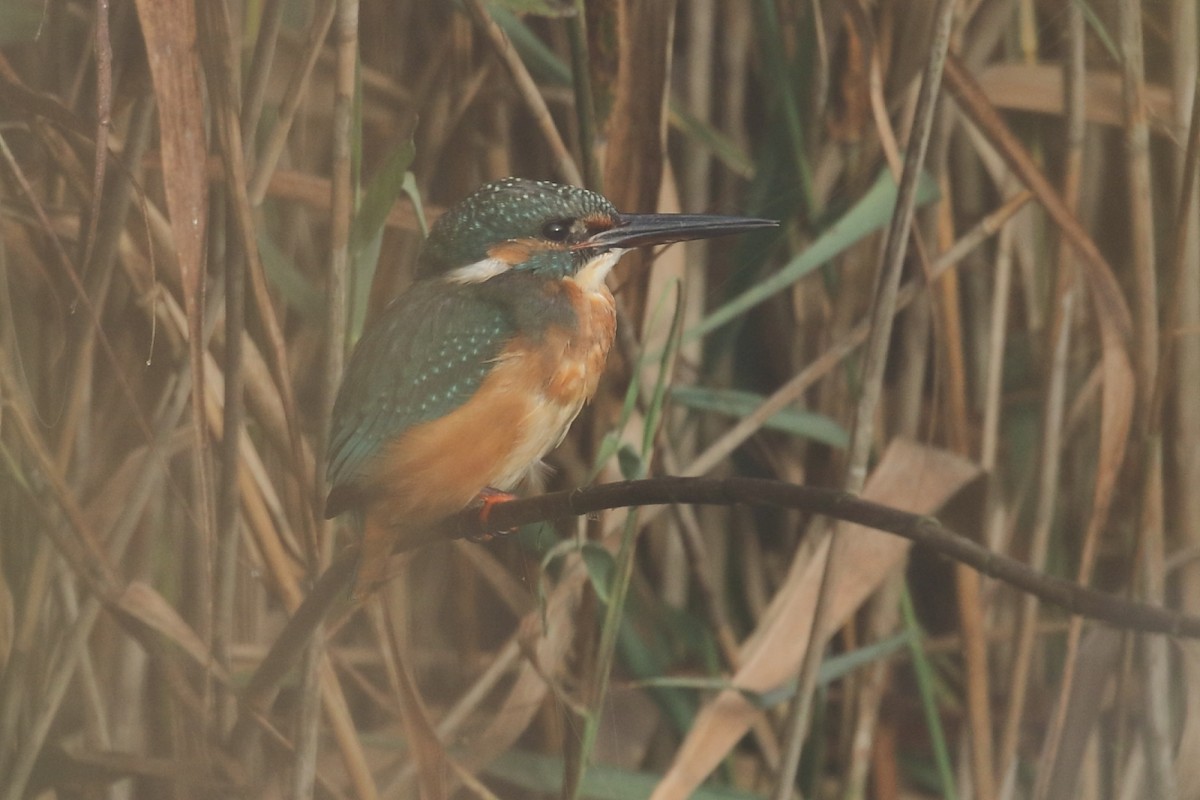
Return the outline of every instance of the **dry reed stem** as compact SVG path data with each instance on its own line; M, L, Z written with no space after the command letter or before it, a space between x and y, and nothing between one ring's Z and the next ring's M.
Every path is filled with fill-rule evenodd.
M253 205L258 206L263 202L268 185L286 145L291 128L308 86L317 58L321 51L327 34L332 24L336 7L336 0L322 0L317 5L308 31L300 68L292 74L285 96L280 106L277 119L255 164L255 170L249 182L247 193Z
M247 72L241 100L241 136L244 142L251 143L255 141L269 78L275 57L275 52L279 37L286 5L285 0L266 0L263 5L253 52ZM246 156L253 157L253 148L247 145ZM241 190L246 191L246 184L241 184Z
M481 0L467 0L467 8L476 24L481 28L509 73L520 95L538 126L557 166L560 178L567 183L582 186L582 176L551 115L545 100L528 70L497 23L491 17Z
M1200 156L1200 83L1197 79L1200 47L1192 33L1198 29L1197 5L1186 0L1177 0L1172 7L1171 29L1175 34L1172 46L1176 127L1187 131L1186 147L1176 151L1179 199L1176 204L1170 269L1167 276L1166 315L1163 350L1164 369L1160 371L1160 383L1168 411L1169 442L1165 455L1168 460L1168 514L1177 544L1182 547L1195 543L1200 532L1200 494L1186 488L1200 484L1200 453L1185 444L1200 439L1200 409L1188 401L1191 387L1200 385L1200 341L1194 336L1179 335L1184 331L1200 330L1200 222L1194 209L1200 207L1200 189L1196 182L1197 160ZM1200 573L1193 567L1179 576L1181 603L1184 608L1200 608ZM1198 695L1189 689L1189 697Z
M975 796L983 800L992 800L995 792L992 735L991 697L984 615L987 610L982 594L979 575L963 565L955 565L955 582L959 623L963 636L963 654L966 670L966 694L972 781ZM947 398L949 418L947 435L952 451L967 457L971 449L967 403L966 368L962 342L965 338L959 302L961 292L956 272L949 272L934 285L933 297L940 322L936 332L943 345L937 348L942 368L937 382L943 386L942 396ZM945 190L937 218L941 250L953 246L953 224L949 209L953 195L943 175Z
M954 0L941 0L935 12L933 42L922 80L914 123L876 286L860 396L848 450L848 466L843 488L853 493L860 491L865 483L868 459L872 444L876 409L882 389L882 377L896 309L896 298L913 215L917 183L922 170L940 88L942 68L949 44ZM826 610L842 569L837 528L830 534L829 555L824 561L807 648L797 678L797 693L788 719L783 761L773 795L774 800L784 800L792 794L803 742L808 730L813 691L826 640L834 631L826 619Z
M1061 454L1061 434L1067 375L1067 358L1077 290L1072 252L1065 241L1061 241L1058 250L1058 271L1055 295L1055 311L1050 331L1050 352L1054 354L1050 364L1047 397L1042 413L1043 447L1040 456L1038 494L1031 562L1044 566L1054 511L1056 507ZM1086 72L1083 10L1073 7L1068 10L1068 56L1064 64L1065 106L1067 156L1062 195L1068 211L1078 213L1082 176L1086 105L1085 83ZM1016 759L1035 640L1037 605L1030 597L1022 600L1016 652L1009 682L1011 697L1002 738L1000 761L1003 779L1011 784L1017 769Z
M188 0L138 1L136 7L144 34L159 120L161 156L164 165L163 184L171 231L171 245L177 262L187 321L188 358L191 365L193 447L192 451L193 489L192 506L200 539L195 551L201 564L194 609L197 629L206 642L212 639L211 581L213 573L211 557L216 545L214 506L215 496L211 444L203 411L206 291L204 245L207 233L208 194L203 168L207 150L196 10Z
M1130 412L1137 408L1134 434L1139 440L1146 436L1149 399L1152 395L1158 361L1157 294L1151 221L1148 151L1148 131L1146 125L1140 4L1124 1L1117 4L1124 69L1124 91L1133 255L1132 267L1135 280L1132 348L1135 367L1132 390L1127 387L1120 390L1133 395ZM1062 686L1059 691L1059 699L1042 751L1042 765L1034 791L1034 798L1045 798L1067 715L1071 684L1083 621L1073 618L1068 634ZM1097 519L1088 528L1079 557L1078 580L1085 585L1089 582L1103 522ZM1106 517L1109 498L1100 499L1101 484L1098 480L1095 511ZM1124 455L1123 445L1120 453L1105 454L1119 461ZM1153 465L1145 465L1153 475L1157 468ZM1113 383L1106 375L1106 384Z

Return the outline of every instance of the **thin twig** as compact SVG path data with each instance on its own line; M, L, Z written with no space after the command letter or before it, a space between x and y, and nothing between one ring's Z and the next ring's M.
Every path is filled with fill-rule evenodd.
M96 109L97 115L94 152L94 166L92 190L92 204L88 217L88 228L81 262L85 276L94 250L106 171L113 88L112 61L113 56L109 24L109 0L96 0L96 8L94 38L94 49L96 60Z
M575 12L567 21L567 31L570 48L575 110L579 133L579 143L583 166L583 185L598 192L603 192L602 175L596 153L597 130L595 104L590 72L590 61L588 53L588 35L584 0L575 0Z
M259 30L243 90L241 118L241 134L244 142L254 143L272 64L286 5L285 0L266 0L262 7L258 21ZM247 147L247 155L252 155L253 147Z
M911 514L862 500L842 491L803 486L775 480L736 477L720 479L662 477L553 493L496 505L490 509L486 526L507 529L535 522L594 513L611 508L678 503L730 505L766 505L803 511L892 533L1016 587L1077 615L1146 633L1160 633L1189 638L1200 638L1200 617L1185 615L1166 608L1135 602L1039 572L1014 559L993 552L966 537L949 531L932 517ZM484 533L477 511L467 510L454 520L454 534L461 536Z
M509 72L518 91L548 145L561 177L568 183L582 185L583 178L560 133L542 95L535 82L504 32L492 18L482 0L467 0L465 5L473 20L484 33Z
M322 0L314 13L299 66L292 75L278 112L278 116L255 165L255 170L249 183L247 193L253 206L260 206L265 196L268 186L288 139L289 133L315 65L333 20L335 9L335 0Z
M486 527L475 509L468 509L447 521L440 533L451 538L489 538L493 529L512 530L525 525L627 507L684 504L768 506L791 509L858 524L900 536L1066 610L1094 620L1147 633L1163 633L1177 637L1200 638L1200 617L1188 616L1169 609L1131 601L1040 572L1019 561L991 551L968 538L949 530L934 518L901 511L864 500L843 491L804 486L766 479L661 477L551 493L491 506ZM242 736L257 723L253 720L263 713L276 688L304 650L308 637L347 591L355 574L357 551L348 549L331 564L296 611L256 670L242 696L242 717L229 745L236 750L245 744Z

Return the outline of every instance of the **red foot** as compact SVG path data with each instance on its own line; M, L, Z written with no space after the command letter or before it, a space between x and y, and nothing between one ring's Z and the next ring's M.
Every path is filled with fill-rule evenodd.
M487 542L500 535L515 532L515 528L504 530L490 530L486 528L493 508L498 505L517 499L516 495L489 487L484 487L468 507L478 509L478 517L481 524L485 529L481 532L468 537L471 541L480 542Z

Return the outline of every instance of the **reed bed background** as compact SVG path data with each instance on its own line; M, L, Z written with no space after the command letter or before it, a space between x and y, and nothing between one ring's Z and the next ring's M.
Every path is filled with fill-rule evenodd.
M5 0L0 18L0 797L751 797L1200 798L1200 657L1193 643L1092 624L894 538L799 513L751 507L659 507L533 527L485 545L443 541L394 560L395 579L362 609L338 608L278 689L257 695L260 664L319 573L354 541L349 524L321 520L324 436L343 361L366 320L407 284L423 227L482 182L511 174L586 184L627 210L718 211L781 219L779 231L627 257L612 280L621 305L621 337L598 396L553 456L546 489L654 475L757 476L841 489L943 520L995 551L1113 594L1200 614L1200 217L1196 180L1197 4L1192 0L922 0L507 0L436 3L401 0Z

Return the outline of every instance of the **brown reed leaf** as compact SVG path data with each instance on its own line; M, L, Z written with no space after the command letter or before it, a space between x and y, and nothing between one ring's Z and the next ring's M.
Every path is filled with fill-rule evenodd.
M990 66L979 75L979 84L991 102L999 108L1058 115L1064 112L1064 88L1062 67L1056 64L999 63ZM1106 72L1092 69L1087 72L1084 99L1087 121L1117 127L1124 124L1122 101L1121 76L1115 72ZM1146 85L1147 113L1154 132L1165 135L1174 135L1174 105L1169 88L1156 85Z
M743 644L739 668L730 681L737 689L725 690L704 706L674 757L673 762L652 796L656 800L687 798L735 746L761 711L741 691L763 693L777 689L793 678L807 646L818 588L828 548L829 536L797 553L783 586L772 601L758 627ZM862 498L916 513L931 514L980 473L976 465L948 452L897 438L889 446L866 484ZM910 543L859 526L843 524L841 541L843 567L828 610L831 627L841 626L905 558Z
M207 206L205 119L194 4L185 0L136 0L143 31L159 112L164 187L176 252L183 281L183 291L190 318L203 307L199 305L203 279L203 251Z
M130 581L115 599L116 607L163 636L182 650L197 664L209 670L219 679L227 682L229 677L212 657L208 648L196 633L158 591L142 581Z

